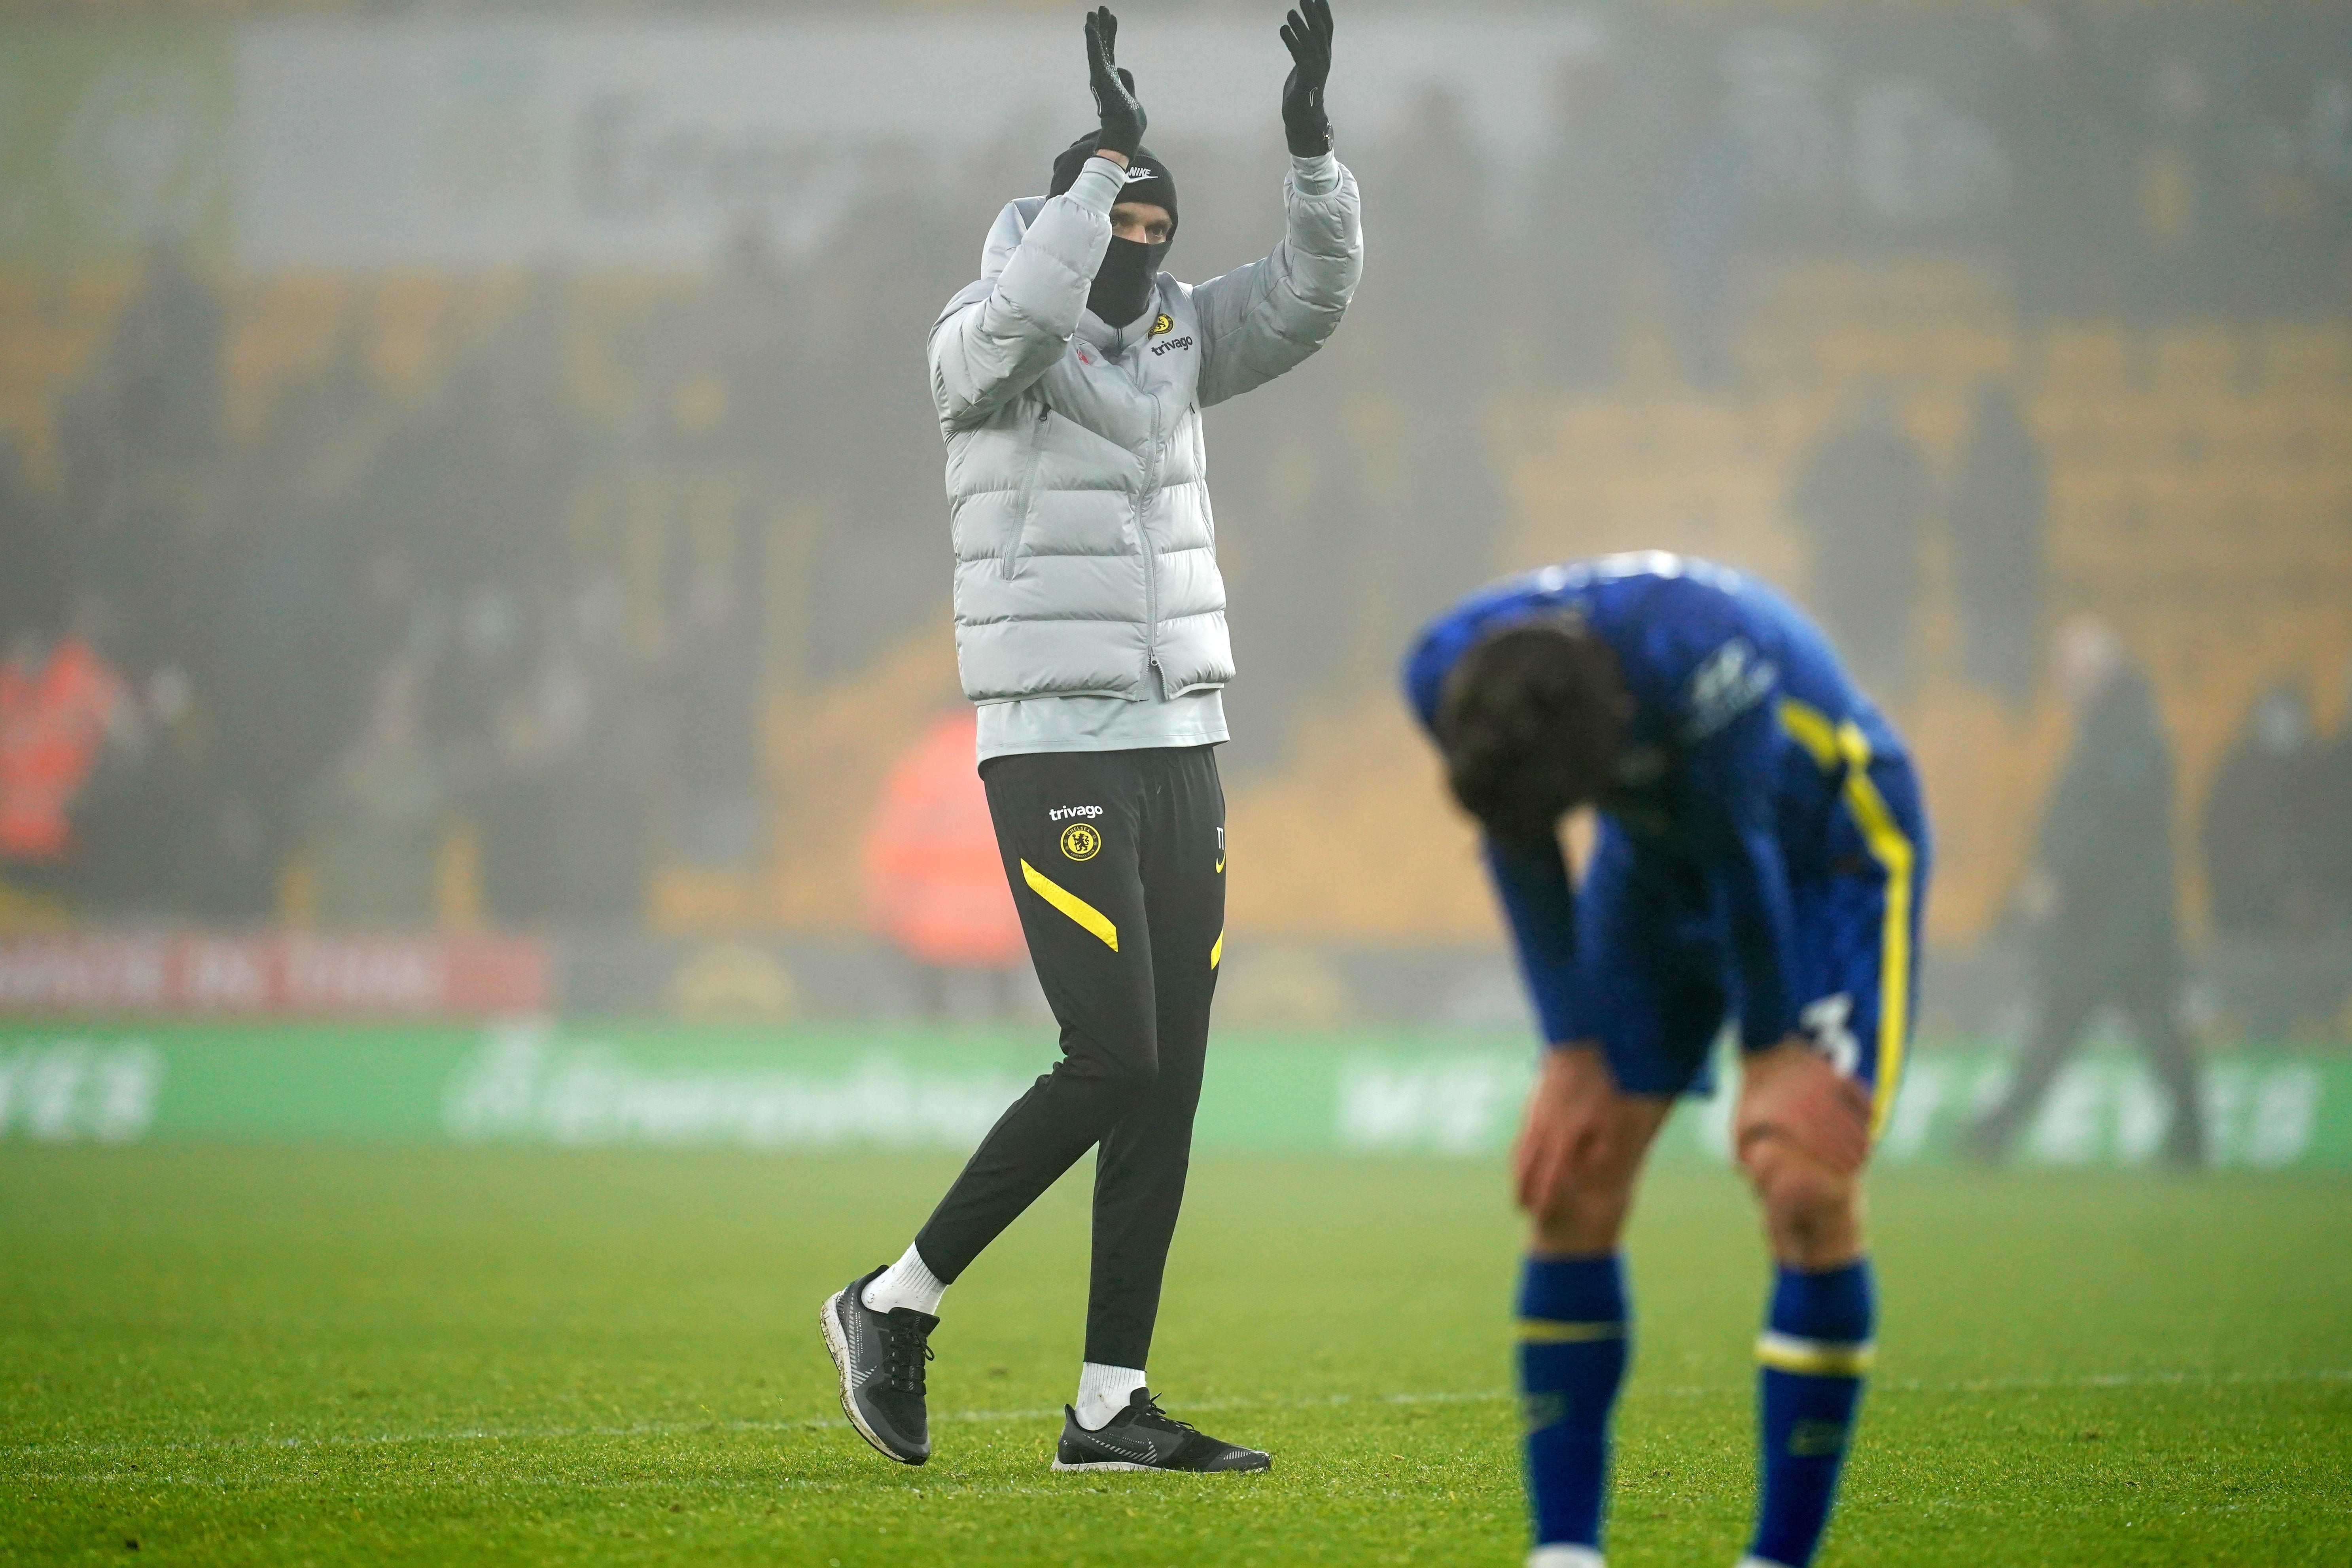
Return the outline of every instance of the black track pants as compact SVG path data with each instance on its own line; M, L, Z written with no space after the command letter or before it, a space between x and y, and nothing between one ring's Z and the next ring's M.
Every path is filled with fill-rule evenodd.
M2168 944L2138 953L2107 954L2075 952L2062 945L2046 950L2037 1025L2019 1055L2014 1079L2001 1100L1976 1124L1975 1140L1981 1152L1999 1155L2039 1110L2054 1079L2074 1054L2102 1005L2113 1005L2124 1013L2173 1106L2164 1150L2168 1158L2185 1164L2202 1164L2205 1148L2198 1052L2179 1018L2179 960Z
M941 1280L953 1281L990 1242L1087 1150L1098 1145L1093 1210L1093 1258L1085 1360L1139 1369L1146 1365L1166 1259L1182 1199L1223 928L1223 800L1212 746L1191 748L1018 755L991 759L982 769L996 833L1039 979L1060 1027L1062 1059L1002 1116L916 1238L923 1261Z

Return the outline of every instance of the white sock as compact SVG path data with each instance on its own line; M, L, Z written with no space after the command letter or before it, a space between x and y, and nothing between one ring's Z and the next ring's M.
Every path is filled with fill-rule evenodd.
M1528 1556L1527 1568L1605 1568L1601 1553L1597 1549L1577 1544L1553 1543L1537 1547Z
M861 1300L869 1310L886 1312L900 1307L936 1316L947 1286L932 1273L912 1244L900 1259L869 1282L862 1292Z
M1131 1394L1147 1384L1144 1370L1084 1363L1082 1368L1079 1390L1073 1408L1079 1425L1087 1431L1098 1430L1129 1405Z

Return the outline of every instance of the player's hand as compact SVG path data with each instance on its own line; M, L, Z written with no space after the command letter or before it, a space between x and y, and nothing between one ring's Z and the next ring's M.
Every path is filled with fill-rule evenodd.
M1614 1082L1599 1049L1593 1046L1561 1047L1547 1051L1538 1079L1530 1093L1514 1155L1515 1194L1519 1207L1540 1220L1558 1212L1577 1175L1601 1159L1613 1126Z
M1735 1146L1744 1163L1749 1157L1751 1142L1778 1137L1843 1175L1859 1172L1869 1151L1871 1104L1869 1093L1860 1083L1841 1074L1801 1037L1793 1037L1771 1047L1745 1055L1741 1088L1734 1121Z
M1085 24L1090 81L1100 125L1097 146L1130 160L1141 144L1149 119L1135 94L1132 74L1117 67L1114 46L1118 23L1107 5L1087 14Z
M1331 151L1331 132L1324 104L1324 92L1330 68L1333 25L1328 0L1299 0L1299 8L1290 11L1279 33L1294 61L1281 98L1288 150L1296 156L1316 156Z

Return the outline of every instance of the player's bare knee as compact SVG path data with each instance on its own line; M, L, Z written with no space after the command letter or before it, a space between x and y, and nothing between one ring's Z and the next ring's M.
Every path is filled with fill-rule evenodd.
M1615 1246L1632 1205L1634 1170L1612 1160L1589 1156L1572 1168L1569 1178L1546 1211L1533 1216L1536 1243L1539 1249L1552 1253L1571 1255L1609 1250Z
M1748 1139L1740 1151L1740 1163L1773 1228L1808 1231L1841 1224L1852 1214L1858 1189L1857 1175L1841 1171L1806 1152L1786 1136L1769 1132Z

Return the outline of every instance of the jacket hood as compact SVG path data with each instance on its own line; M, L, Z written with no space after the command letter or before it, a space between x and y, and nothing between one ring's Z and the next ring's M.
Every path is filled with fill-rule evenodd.
M991 279L1002 272L1039 212L1050 197L1041 195L1018 198L1006 204L994 221L984 243L980 277L984 279Z
M1039 212L1052 197L1029 195L1008 202L993 222L983 247L980 288L983 289L1003 272ZM1112 328L1091 310L1081 311L1079 334L1107 353L1120 354L1148 334L1156 310L1149 309L1124 328ZM971 295L969 290L950 302L941 320ZM1163 291L1171 280L1164 270L1158 275Z

